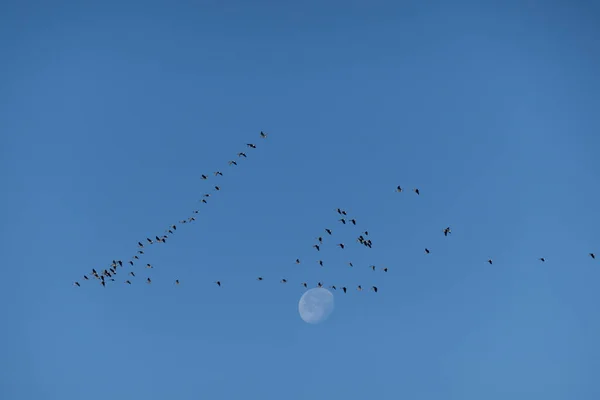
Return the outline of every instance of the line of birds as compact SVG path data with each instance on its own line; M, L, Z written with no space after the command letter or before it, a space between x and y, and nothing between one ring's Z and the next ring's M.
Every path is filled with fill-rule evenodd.
M122 260L113 260L111 264L106 268L97 270L93 268L89 275L83 275L83 279L87 281L91 278L97 279L103 287L107 281L115 282L115 278L118 268L122 268L124 264ZM156 235L153 240L148 236L145 242L137 241L138 248L137 253L127 262L132 268L144 253L145 246L161 243L165 243L168 238L176 232L177 228L177 224L173 224L160 236ZM358 222L354 217L350 218L345 210L338 208L336 210L341 217L337 220L342 224L356 226ZM373 244L369 236L369 231L366 230L357 237L356 242L367 248L371 249ZM199 210L193 210L192 215L179 221L179 224L186 224L196 221L195 215L199 213ZM317 236L317 242L311 246L320 252L324 243L323 236ZM130 271L128 275L128 279L123 282L126 284L132 284L132 280L136 275L134 271ZM205 193L198 201L202 203L208 203L208 199L212 193ZM445 237L453 232L449 226L442 230ZM228 166L237 166L239 162L234 159L228 161ZM237 152L238 160L242 158L247 158L246 152ZM325 233L330 236L334 236L331 228L325 228ZM257 149L256 145L252 143L247 143L246 147L250 149ZM343 250L348 246L343 243L337 243L336 246ZM222 171L214 171L214 177L224 176ZM262 131L260 133L260 139L266 139L268 134ZM208 180L209 176L201 173L200 180ZM400 193L404 191L402 187L398 184L395 191ZM215 185L213 193L221 190L221 186ZM411 190L420 196L420 191L417 187ZM147 263L145 267L148 269L154 269L153 265ZM588 253L592 259L596 259L595 253ZM323 260L317 260L318 264L323 267L324 263ZM151 277L146 277L146 283L152 283ZM491 265L494 263L491 257L486 261ZM431 250L425 247L425 254L430 254ZM542 262L547 261L543 256L537 259ZM374 265L368 266L374 271L378 268ZM75 281L74 286L81 286L80 281ZM222 286L220 281L214 281L218 286ZM389 271L387 267L380 269L385 272ZM282 279L280 283L287 283L287 279ZM295 264L302 263L298 257ZM344 294L348 288L342 286ZM350 267L354 266L352 262L347 262ZM377 287L373 286L372 289L377 293ZM180 284L180 280L175 280L176 285ZM264 280L260 276L257 280ZM362 290L360 284L357 289ZM336 286L329 286L335 290ZM317 286L322 287L321 282ZM302 284L307 287L306 283Z
M123 268L124 264L122 260L112 260L111 264L105 268L97 270L94 267L89 274L83 275L83 280L88 281L92 278L97 279L104 288L107 281L116 282L115 277L119 268ZM156 235L154 239L147 237L145 242L138 241L137 245L138 249L136 254L126 263L133 267L144 253L145 246L161 243L166 243L167 239L177 231L177 224L173 224L160 236ZM193 210L192 215L179 221L179 224L186 224L194 222L196 219L195 215L199 213L199 210ZM129 278L123 282L126 284L132 284L132 278L137 277L134 271L130 271L127 276ZM211 197L211 193L205 193L198 202L207 203L207 198ZM246 152L237 152L238 159L247 158ZM253 143L247 143L246 147L250 149L255 149L258 147ZM228 166L237 166L238 162L234 160L229 160ZM224 176L222 171L214 171L214 177ZM260 133L260 139L266 139L268 134L262 131ZM201 173L200 180L208 180L208 175ZM214 192L222 190L220 186L215 185ZM149 269L155 268L148 262L145 267ZM146 283L152 283L151 277L146 277ZM75 281L73 285L80 287L81 285L79 281ZM175 284L179 284L179 280L175 280Z

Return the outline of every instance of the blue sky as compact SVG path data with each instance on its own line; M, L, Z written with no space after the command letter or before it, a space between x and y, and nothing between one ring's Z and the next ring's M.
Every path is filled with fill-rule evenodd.
M592 260L587 253L600 252L599 119L600 100L599 5L584 1L472 2L205 1L201 2L4 2L0 6L0 167L2 183L0 236L2 255L0 354L0 398L13 400L46 399L336 399L600 399L600 371L599 259ZM135 254L137 241L162 234L168 225L190 215L199 206L198 220L177 230L167 243L151 247L143 260L154 264L152 286L140 282L148 274L141 268L134 285L117 284L72 286L86 271ZM304 323L296 311L302 282L379 287L379 292L335 293L336 308L329 320L316 326ZM345 208L372 235L372 250L352 242L356 231L337 222L336 207ZM343 251L326 244L320 254L310 247L327 226L350 246ZM236 168L226 165L249 141L258 144ZM218 180L222 188L207 205L196 202ZM200 175L218 170L225 176L201 182ZM370 264L389 267L388 274L368 270ZM448 225L454 232L447 238L440 232ZM271 134L265 141L257 137L261 129ZM396 184L408 190L396 194Z

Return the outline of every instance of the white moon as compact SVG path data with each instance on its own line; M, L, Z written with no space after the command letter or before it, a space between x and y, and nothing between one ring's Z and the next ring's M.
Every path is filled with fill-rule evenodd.
M334 307L334 296L330 291L324 288L314 288L305 292L300 299L298 307L301 318L306 322L312 324L317 324L327 319L333 311Z

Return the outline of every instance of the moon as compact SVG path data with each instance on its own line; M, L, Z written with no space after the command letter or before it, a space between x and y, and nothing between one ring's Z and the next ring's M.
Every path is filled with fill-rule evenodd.
M326 320L334 310L334 296L330 291L324 288L314 288L305 292L301 297L299 301L298 308L300 316L305 322L312 324L317 324Z

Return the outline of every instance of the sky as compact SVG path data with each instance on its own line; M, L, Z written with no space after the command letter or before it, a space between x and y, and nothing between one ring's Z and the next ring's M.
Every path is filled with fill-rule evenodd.
M492 400L547 399L600 399L599 283L600 255L600 157L599 4L591 1L372 1L264 1L124 2L4 1L0 4L0 195L2 278L0 282L0 398L9 400L52 399L336 399ZM297 312L304 281L314 288L318 282L350 288L346 295L334 290L335 310L322 324L306 324ZM135 267L124 267L105 288L81 276L134 256L137 242L163 234L170 225L190 216L198 208L195 222L183 225L165 243L149 246ZM338 206L358 221L356 227L339 223ZM365 229L374 244L370 250L353 239ZM128 269L139 272L131 285L124 284ZM311 247L319 235L325 237L320 253ZM206 205L198 202L203 193L213 193Z

